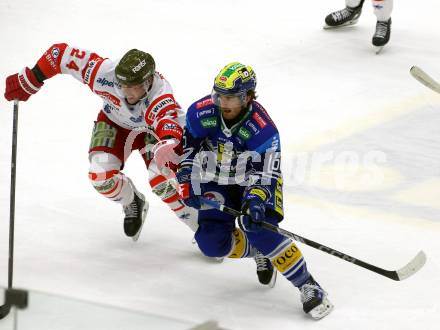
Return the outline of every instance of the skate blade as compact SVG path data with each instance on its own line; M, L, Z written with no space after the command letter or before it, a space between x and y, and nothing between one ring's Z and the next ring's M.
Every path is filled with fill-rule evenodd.
M322 303L314 308L308 313L313 319L318 320L326 316L333 310L334 306L325 296L322 302Z
M270 281L267 283L259 282L262 286L272 288L274 288L275 284L276 284L277 272L275 269L274 272L272 274Z
M274 288L274 287L276 283L277 276L277 272L276 269L272 276L270 283L268 285L269 288Z
M148 201L145 200L145 202L143 210L142 223L138 231L132 238L133 241L136 242L138 240L142 230L146 217L147 213L149 209L149 205Z
M343 27L345 27L353 25L357 23L358 19L354 19L356 20L352 20L340 25L334 26L330 26L326 24L323 27L323 29L327 30L336 29Z
M374 46L376 55L378 55L380 52L381 54L381 52L384 47L385 46Z

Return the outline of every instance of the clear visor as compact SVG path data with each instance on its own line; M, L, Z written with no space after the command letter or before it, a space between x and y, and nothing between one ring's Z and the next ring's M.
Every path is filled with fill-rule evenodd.
M243 107L244 103L245 105L246 93L242 92L240 92L232 94L222 94L213 89L211 93L211 98L214 104L219 107L221 106L220 99L222 96L226 98L232 99L235 98L239 99L240 103Z
M144 82L142 84L132 85L127 85L121 84L115 77L114 82L114 84L117 95L122 98L135 97L140 99L138 100L142 100L147 97L147 93L150 88L152 79L148 79Z

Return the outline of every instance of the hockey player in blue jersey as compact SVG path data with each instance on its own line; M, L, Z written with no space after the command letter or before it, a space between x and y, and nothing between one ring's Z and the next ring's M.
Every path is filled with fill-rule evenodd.
M186 126L183 139L185 159L180 162L177 177L180 185L183 202L188 206L199 209L198 216L199 227L195 235L195 239L201 251L207 256L237 258L254 257L259 250L265 257L266 265L275 274L277 270L299 290L304 311L316 319L326 316L334 308L327 298L326 293L310 274L301 252L292 240L273 232L263 229L261 223L265 221L277 226L283 219L283 209L282 176L280 166L280 137L275 125L263 107L256 100L256 77L252 68L234 61L224 67L215 79L212 94L204 97L191 105L186 115ZM229 207L242 210L245 215L238 218L239 228L235 224L235 218L216 209L210 208L203 204L203 198L213 199Z

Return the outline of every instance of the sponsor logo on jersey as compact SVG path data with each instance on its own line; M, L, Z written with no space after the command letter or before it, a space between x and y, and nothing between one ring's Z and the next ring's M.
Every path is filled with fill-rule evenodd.
M248 122L247 125L251 128L254 133L258 133L259 131L258 129L253 122Z
M234 146L232 142L228 141L224 143L219 142L218 141L216 151L217 149L217 159L218 163L220 163L224 161L227 162L233 159L237 158L237 152L234 148ZM232 171L232 166L231 169Z
M139 64L132 68L132 72L135 73L136 73L142 69L146 64L146 61L145 60L141 60L143 61L139 62Z
M217 126L217 118L215 117L209 117L201 120L201 126L204 128L212 128Z
M279 142L278 135L277 135L273 137L271 147L270 149L273 150L278 150L279 146Z
M267 122L262 118L258 112L254 112L254 115L253 113L252 117L257 123L262 130L267 124Z
M91 75L93 70L97 63L97 62L93 60L89 62L88 67L84 75L84 82L85 84L89 84Z
M163 121L158 125L157 134L160 136L172 135L173 136L180 139L182 135L182 128L176 123L168 119L165 119L166 122L164 124L163 122ZM164 126L160 127L162 123L163 125ZM179 162L175 163L176 164Z
M175 104L175 102L173 98L171 97L167 97L163 99L156 104L155 105L152 109L151 111L155 113L157 113L163 108L168 105L173 104Z
M104 112L106 112L108 114L112 113L111 112L111 108L109 104L107 104L104 106L104 110L103 108Z
M130 117L130 121L135 122L133 123L138 123L142 122L143 118L143 116L141 115L137 117Z
M270 117L267 112L262 106L262 105L257 102L253 102L253 106L254 104L259 110L266 118L274 127L276 126Z
M248 140L251 136L251 135L250 131L243 127L240 127L239 131L238 132L238 136L242 138L244 140Z
M198 118L202 117L206 115L210 115L214 114L214 109L205 109L207 110L202 110L196 113L197 118Z
M225 199L223 195L216 191L208 191L203 194L203 197L209 200L215 201L221 204L223 204L225 203ZM207 207L210 208L212 207Z
M283 216L283 202L282 183L283 185L282 179L280 176L277 180L275 191L275 211L276 211L281 215Z
M171 106L170 109L174 109L178 107L172 95L170 94L165 94L154 100L152 104L152 108L147 109L146 117L149 122L153 122L161 110L165 109L169 106Z
M103 111L109 114L112 112L118 112L119 110L120 109L110 104L106 103L103 110L105 110Z
M55 70L57 70L57 64L56 64L51 51L51 53L50 53L46 51L45 56L46 61L48 62L51 67ZM58 54L57 57L59 56L59 49L57 47L58 51L58 53L56 52L54 53Z
M57 59L60 53L60 49L58 47L54 47L51 52L53 59Z
M109 101L115 105L115 106L119 107L121 106L121 102L119 98L110 93L106 91L95 91L96 94L99 95L105 99Z
M98 78L96 82L97 83L101 85L103 87L105 86L114 87L114 82L112 81L107 80L104 76L103 78Z
M196 109L200 109L209 105L212 105L213 103L212 99L211 98L207 98L209 99L206 99L202 101L196 103Z
M177 125L172 123L166 123L165 125L164 123L163 130L175 130L177 127Z

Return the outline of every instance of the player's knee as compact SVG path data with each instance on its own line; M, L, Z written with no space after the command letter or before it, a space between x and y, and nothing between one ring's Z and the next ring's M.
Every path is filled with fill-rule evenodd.
M99 152L91 155L90 160L89 175L89 179L93 187L100 193L104 195L111 194L117 187L119 183L119 177L121 162L118 158L113 155L106 153Z
M256 248L265 255L271 253L281 242L285 240L285 237L278 233L267 230L263 230L255 232L246 232L246 235L251 245ZM278 219L271 217L267 217L265 221L275 226L279 225L278 224Z
M195 238L198 245L203 254L209 257L223 257L229 254L231 250L232 246L232 239L231 230L222 225L213 223L214 224L208 224L204 223L206 224L201 224L198 230L195 235Z
M233 246L228 255L228 258L244 258L249 256L252 252L252 248L245 232L239 228L235 228L232 232L232 238Z

